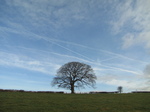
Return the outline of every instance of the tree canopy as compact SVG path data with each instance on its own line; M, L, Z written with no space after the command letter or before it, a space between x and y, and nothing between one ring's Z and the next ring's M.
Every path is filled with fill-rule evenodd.
M123 89L123 88L124 87L120 86L116 89L118 89L119 93L122 93Z
M58 69L57 73L52 82L53 87L54 86L57 86L63 88L65 88L71 90L71 93L74 93L75 91L74 87L75 88L84 88L86 86L94 87L94 86L96 83L96 81L95 81L97 78L93 70L90 65L84 64L85 63L75 62L70 62L63 65L63 66Z

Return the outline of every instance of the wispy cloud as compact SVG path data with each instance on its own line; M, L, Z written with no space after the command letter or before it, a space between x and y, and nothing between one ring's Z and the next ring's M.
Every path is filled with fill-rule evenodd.
M144 76L145 81L146 79L145 84L148 85L144 88L150 90L150 85L149 87L150 83L150 64L146 65L146 66L143 72Z
M150 79L150 64L146 65L145 70L144 68L144 73L146 78Z
M55 64L56 63L45 62L38 60L33 59L26 56L13 54L9 53L3 52L0 51L0 65L2 66L6 66L17 67L29 70L37 71L42 73L47 74L53 75L55 74L51 74L49 71L49 68L54 68L51 70L55 70L54 71L59 68L59 65Z
M85 62L90 62L90 61L83 58L81 58L74 56L63 54L62 54L55 52L48 51L42 50L40 50L29 48L18 46L17 47L17 48L24 49L28 51L30 51L34 53L38 52L39 54L42 53L43 55L43 53L47 55L49 54L53 54L61 57L62 58L66 58L75 60L79 60ZM79 57L81 55L82 56L80 53ZM83 55L83 57L84 57L84 56Z
M8 52L8 54L4 52L1 52L1 55L3 60L1 60L1 64L7 65L11 65L24 68L27 68L31 70L35 70L47 73L50 71L46 70L49 68L45 65L48 65L50 67L48 62L44 63L46 62L41 62L42 60L41 61L37 60L37 61L34 59L26 58L28 57L23 58L23 56L19 56L14 54L9 54ZM131 70L126 69L113 66L105 65L107 64L102 64L94 60L87 58L86 60L84 57L80 58L81 57L67 55L58 53L57 52L53 52L41 50L31 49L33 48L19 47L19 46L15 48L16 50L16 48L23 49L29 52L29 51L35 54L35 53L39 53L37 55L41 54L45 55L43 54L50 56L47 54L51 54L56 55L62 58L59 59L62 59L65 61L64 58L66 58L66 61L72 60L76 60L91 64L95 66L98 66L103 68L104 69L117 70L125 72L127 72L135 74L140 74L139 72ZM101 60L104 61L108 61L112 59L110 58L111 59ZM58 68L61 65L56 65L57 70ZM46 57L49 59L50 59L50 57ZM53 63L54 62L49 62L52 63ZM57 60L58 60L58 59L54 59ZM79 56L81 56L80 54ZM50 64L52 65L54 64ZM55 68L54 70L56 70Z
M105 65L107 64L102 64L96 61L89 58L85 59L84 57L80 58L76 56L72 56L58 53L54 52L44 51L41 50L41 52L49 53L63 57L66 57L70 59L70 58L73 59L85 62L96 66L103 67L104 67L103 70L105 68L113 70L117 70L131 73L139 75L137 74L140 74L139 71L135 71L126 69L113 66ZM111 58L104 60L101 61L109 61L109 60L117 58L118 57L113 57L115 58ZM27 49L30 50L31 50L35 52L36 50L32 49ZM39 51L40 50L37 51L38 53Z
M139 81L131 80L133 81L122 80L118 80L114 79L106 82L104 82L110 85L120 86L120 85L124 88L128 89L128 91L142 90L144 89L145 91L145 86L147 85L143 85L143 81Z
M81 56L82 57L87 59L91 61L95 61L92 59L88 58L88 57L83 55L80 53L74 51L64 46L59 44L60 43L62 43L74 46L85 49L97 52L101 52L107 54L111 56L112 57L104 60L99 61L101 62L103 61L107 61L117 58L121 58L137 62L145 64L148 64L148 62L143 61L131 58L120 54L105 50L93 48L88 46L83 45L72 42L59 40L59 39L52 38L38 35L35 34L30 32L30 33L33 37L34 38L42 39L48 42L50 42L56 44L56 45L61 47L69 51Z
M150 48L150 28L149 24L150 16L150 8L149 6L150 2L149 0L143 1L138 0L136 1L127 0L124 2L119 3L116 11L118 14L116 21L113 23L113 27L116 32L116 33L125 32L124 36L123 37L123 48L127 48L132 46L135 45L142 45L146 48Z
M103 74L99 76L98 77L99 81L98 79L97 83L102 84L112 85L118 87L118 86L122 86L124 91L129 92L137 90L149 90L150 88L149 88L147 83L145 79L143 79L143 75L135 75L137 76L130 75L126 75L110 74Z
M19 15L16 15L16 17L11 18L13 19L15 19L19 16L25 17L24 18L25 22L32 24L36 28L38 28L40 23L40 27L46 26L51 29L56 28L67 26L69 26L74 22L78 21L85 22L93 22L91 21L92 19L90 18L94 18L98 16L102 16L101 13L94 13L96 9L97 10L98 10L102 8L102 6L107 5L105 2L101 1L97 1L89 0L85 1L75 0L77 1L69 0L64 0L60 1L54 0L46 0L40 1L42 0L32 1L22 1L15 0L11 1L6 1L6 6L7 4L10 8L15 7L18 9L19 9ZM15 11L16 10L11 10L14 11L13 13L15 13ZM99 5L99 4L103 4L104 5ZM51 27L48 27L49 24ZM52 26L54 28L51 28ZM29 18L31 19L28 19Z

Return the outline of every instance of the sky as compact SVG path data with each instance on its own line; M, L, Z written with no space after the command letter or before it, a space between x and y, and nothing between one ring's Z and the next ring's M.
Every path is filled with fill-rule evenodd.
M70 92L68 90L51 86L51 82L60 67L69 62L81 62L90 65L93 69L97 77L96 84L96 88L76 89L76 92L101 91L116 91L118 86L123 86L123 92L150 90L150 16L150 0L76 0L0 0L0 89L19 89L37 91L61 91Z

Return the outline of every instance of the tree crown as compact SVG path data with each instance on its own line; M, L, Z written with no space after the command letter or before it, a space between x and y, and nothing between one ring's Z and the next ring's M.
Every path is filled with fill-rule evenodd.
M84 64L85 63L75 62L69 62L58 69L57 73L52 82L53 87L55 85L57 85L59 87L69 89L72 91L74 91L74 87L79 88L84 88L85 84L87 86L94 87L95 83L96 83L95 80L97 79L96 75L95 75L93 70L90 65Z

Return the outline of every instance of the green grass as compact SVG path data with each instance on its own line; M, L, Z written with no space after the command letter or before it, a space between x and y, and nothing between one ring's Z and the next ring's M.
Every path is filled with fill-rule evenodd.
M10 92L0 92L0 112L149 112L150 110L150 95L149 93L127 94L58 94L42 93L38 93Z

